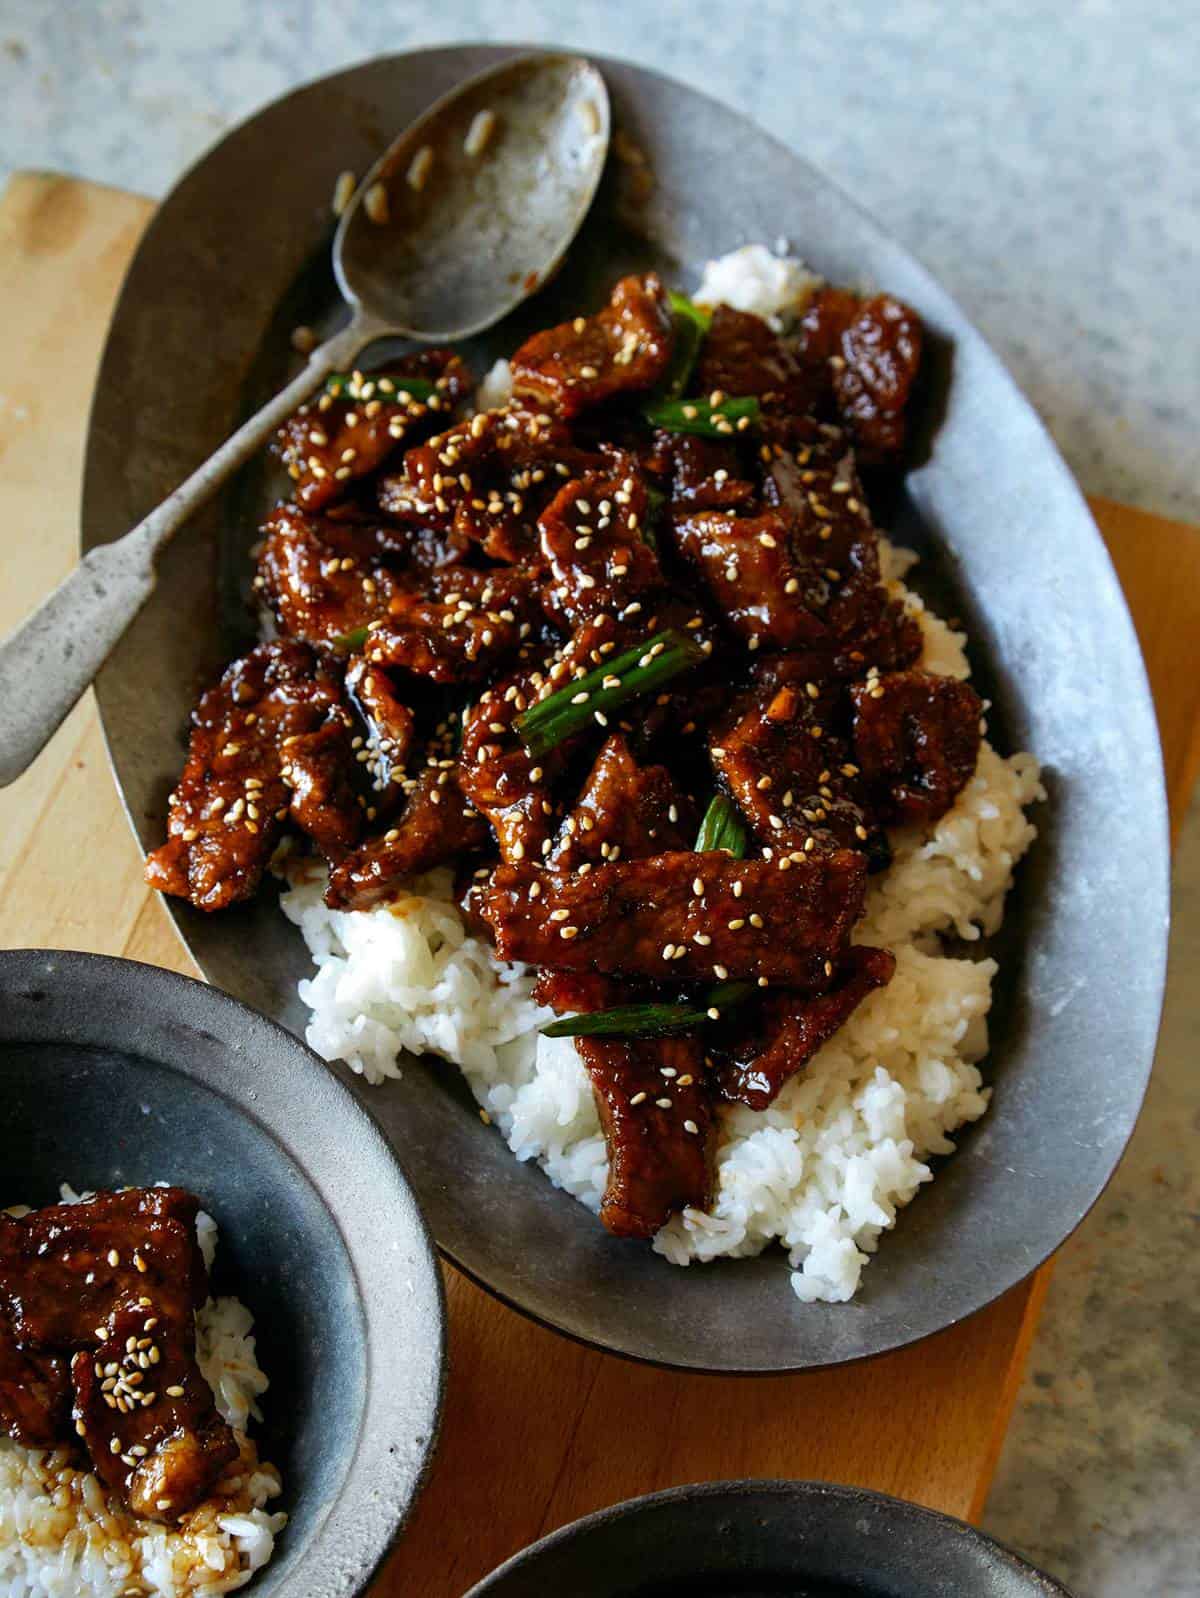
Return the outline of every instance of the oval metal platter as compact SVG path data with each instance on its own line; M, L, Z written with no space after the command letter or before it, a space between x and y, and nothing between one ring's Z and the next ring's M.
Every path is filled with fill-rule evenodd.
M697 1598L935 1598L1068 1598L1067 1590L964 1522L905 1501L862 1489L825 1483L751 1480L681 1487L616 1505L562 1528L515 1556L472 1590L466 1598L538 1598L547 1593L571 1593L573 1598L665 1598L685 1591Z
M964 617L995 743L1035 751L1044 764L1051 799L1036 812L1040 838L1021 870L1002 934L989 949L1002 962L992 1019L994 1106L886 1238L851 1306L802 1305L790 1293L782 1254L678 1270L642 1246L619 1242L484 1127L452 1067L412 1061L398 1085L349 1084L395 1144L443 1252L503 1299L565 1333L628 1356L684 1367L761 1373L826 1365L894 1349L964 1318L1021 1280L1065 1239L1102 1191L1132 1131L1148 1076L1161 1005L1168 901L1166 811L1154 713L1132 626L1109 560L1077 487L1029 405L961 311L915 261L830 182L743 117L678 83L621 62L603 61L617 128L645 162L612 159L590 218L557 279L468 352L478 370L530 330L596 303L619 272L652 265L687 286L705 259L748 241L783 237L828 279L884 287L917 307L928 329L932 423L891 519L893 532L924 555L918 583L943 613ZM83 504L84 547L122 534L295 368L288 334L299 322L329 329L339 313L329 265L330 195L340 170L363 171L397 130L457 81L514 52L473 46L378 59L295 91L232 132L182 179L151 222L124 285L108 339L91 420ZM157 591L99 680L98 697L116 774L141 845L158 843L195 695L251 637L248 553L270 491L264 466L252 466L166 553ZM255 905L211 918L171 902L180 931L208 979L302 1033L307 1018L295 985L311 970L302 941L267 891Z

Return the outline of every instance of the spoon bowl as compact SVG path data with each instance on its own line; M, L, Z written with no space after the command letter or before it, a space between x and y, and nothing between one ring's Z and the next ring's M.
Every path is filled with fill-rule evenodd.
M388 325L389 331L415 340L443 342L468 337L492 325L543 284L557 268L589 208L601 177L608 144L611 109L600 72L582 57L526 55L483 72L439 100L389 147L360 183L341 219L334 244L334 268L341 294L357 311Z

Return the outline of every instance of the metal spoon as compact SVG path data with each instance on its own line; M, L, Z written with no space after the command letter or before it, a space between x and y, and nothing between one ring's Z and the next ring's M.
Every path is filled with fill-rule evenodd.
M608 95L600 73L582 57L528 54L483 72L442 98L395 141L361 181L340 220L333 246L334 274L352 313L350 323L314 351L302 373L241 427L171 495L124 537L91 551L29 619L0 643L0 786L9 784L27 768L86 689L154 588L156 556L175 532L332 372L350 367L368 344L387 335L438 343L465 338L494 324L536 290L556 269L589 209L606 158L610 123Z

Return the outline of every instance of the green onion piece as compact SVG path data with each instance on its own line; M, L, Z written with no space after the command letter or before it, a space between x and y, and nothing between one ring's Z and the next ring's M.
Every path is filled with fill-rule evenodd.
M712 438L731 436L755 424L760 417L760 406L757 397L728 398L715 408L708 399L675 399L652 401L645 406L643 414L652 425L672 432L689 433Z
M549 1037L604 1036L655 1036L694 1029L721 1016L728 1009L744 1001L755 989L755 983L747 980L734 980L716 985L702 998L691 1003L640 1003L561 1018L541 1028L542 1035Z
M652 549L657 550L657 523L667 502L667 494L647 483L645 490L647 501L647 513L640 529L643 541Z
M717 794L710 803L701 824L694 849L700 852L710 852L722 850L739 859L744 857L747 843L747 831L732 801L724 794Z
M705 652L695 640L673 630L665 630L610 660L583 677L572 681L518 716L512 723L529 753L539 757L592 722L596 712L607 713L638 695L651 691L705 659Z
M677 315L693 322L699 329L702 334L707 334L711 327L712 317L711 313L684 294L672 290L668 292L668 300L672 311Z
M671 361L658 392L666 399L675 398L683 393L690 379L701 345L711 326L711 316L684 295L671 291L668 297L673 314L674 336Z
M342 398L354 401L376 398L385 403L400 403L398 396L402 394L414 401L427 401L436 391L435 383L426 379L384 373L378 374L333 373L326 380L324 392L335 398ZM362 388L373 385L370 393L364 394Z
M368 636L369 629L366 625L342 635L335 636L331 641L331 646L338 654L346 654L355 652L361 649Z

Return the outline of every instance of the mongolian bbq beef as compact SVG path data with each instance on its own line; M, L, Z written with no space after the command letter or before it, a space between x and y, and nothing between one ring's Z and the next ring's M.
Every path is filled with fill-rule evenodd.
M147 862L150 883L212 911L252 896L282 838L301 834L329 865L328 904L349 911L388 902L423 870L456 866L465 916L505 958L537 967L537 997L561 1016L545 1030L574 1037L593 1084L611 1158L602 1221L619 1236L651 1237L677 1209L708 1205L717 1114L722 1103L763 1108L895 966L891 953L851 943L870 874L888 868L888 826L937 819L976 768L982 703L968 685L920 672L921 629L883 584L868 488L900 464L923 336L917 316L894 299L819 290L790 335L745 312L693 305L649 275L621 280L604 309L535 335L512 356L513 399L498 410L470 410L471 377L449 351L404 357L382 373L339 375L282 429L277 450L295 488L266 520L255 585L280 634L232 665L196 709L187 763L170 801L167 841Z
M195 1232L199 1201L179 1188L163 1187L101 1193L82 1203L49 1206L20 1217L0 1212L0 1433L26 1446L85 1448L97 1476L137 1515L173 1524L204 1500L240 1450L234 1433L218 1413L211 1389L197 1365L194 1314L207 1298L207 1273Z

